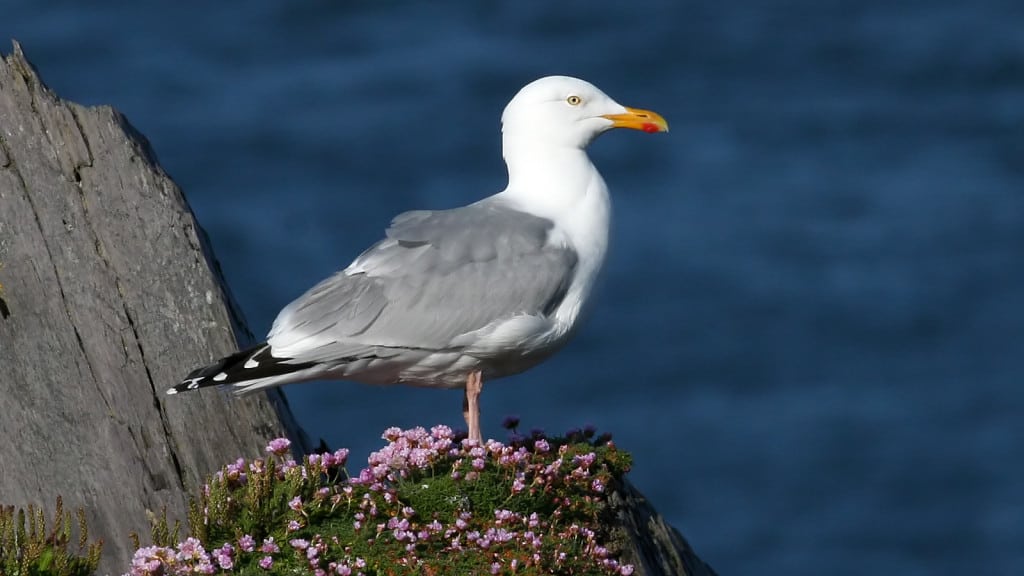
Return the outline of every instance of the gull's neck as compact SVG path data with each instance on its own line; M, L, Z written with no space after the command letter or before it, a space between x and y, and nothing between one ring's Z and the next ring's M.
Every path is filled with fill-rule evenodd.
M558 226L567 225L578 216L587 218L589 226L607 229L610 201L606 185L584 150L579 148L512 142L506 139L503 153L507 166L509 178L508 186L500 195L521 210L553 220Z
M552 220L555 225L549 242L571 246L578 255L576 274L565 300L555 315L567 331L572 328L580 308L587 298L604 260L608 243L610 216L610 200L606 184L584 150L574 147L559 147L540 145L521 145L506 138L504 152L509 175L509 185L497 197L517 209Z

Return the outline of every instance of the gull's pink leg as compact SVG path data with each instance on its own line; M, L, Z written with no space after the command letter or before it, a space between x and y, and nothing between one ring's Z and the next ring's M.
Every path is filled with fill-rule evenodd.
M482 375L480 371L474 371L467 376L463 406L464 417L469 430L469 438L482 443L482 436L479 419L479 406L478 399L482 389Z

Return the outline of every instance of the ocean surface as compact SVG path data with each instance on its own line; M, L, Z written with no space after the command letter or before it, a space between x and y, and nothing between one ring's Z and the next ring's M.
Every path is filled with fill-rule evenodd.
M554 72L587 78L624 104L657 110L672 124L668 136L615 131L595 142L591 155L611 187L616 207L613 243L592 315L576 340L552 360L525 374L484 386L484 433L501 438L500 420L509 413L552 433L592 423L636 456L633 481L721 575L1024 574L1024 2L998 1L793 0L779 3L690 1L357 2L351 1L118 3L6 0L0 10L0 39L18 38L48 84L62 96L85 104L112 104L148 137L208 232L235 295L256 334L265 334L279 309L377 240L392 216L406 209L454 207L496 192L505 185L497 120L507 100L526 82ZM385 427L462 423L460 392L317 382L286 389L293 408L310 434L363 455L376 448Z

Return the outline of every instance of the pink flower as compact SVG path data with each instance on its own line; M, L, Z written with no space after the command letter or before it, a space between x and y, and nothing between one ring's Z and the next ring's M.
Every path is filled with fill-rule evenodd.
M298 467L298 463L294 459L288 458L278 469L279 473L279 477L290 472ZM303 474L305 472L303 468Z
M525 484L522 478L518 475L513 481L512 490L513 494L518 493L525 489Z
M205 557L209 558L199 540L193 537L189 537L183 542L179 544L178 548L177 559L180 561L195 560L199 560Z
M452 430L450 427L443 425L439 425L431 428L431 434L435 439L440 440L448 440L452 439L454 435Z
M291 443L287 438L282 437L271 440L266 447L266 451L281 456L285 455L289 450Z
M260 551L267 554L270 554L279 552L279 546L274 542L274 538L272 536L265 539L260 547Z
M164 567L175 564L175 554L173 549L155 546L139 548L133 556L132 565L130 576L148 576L164 573Z
M238 540L239 548L246 552L253 552L255 548L255 542L251 535L246 534Z
M244 484L246 481L246 461L242 458L238 458L235 463L229 464L226 466L224 471L218 472L217 477L232 482L238 482Z
M337 467L345 466L349 455L349 450L344 448L336 450L333 454L333 465Z
M307 456L308 463L313 467L320 467L323 460L322 455L318 454L311 454Z
M495 517L499 525L503 522L508 522L515 519L516 514L508 510L500 509L495 511Z
M273 558L268 555L259 560L259 565L261 569L267 570L271 570L273 565Z
M213 556L217 561L219 566L224 570L231 570L234 566L233 556L234 552L233 546L229 543L225 543L222 547L216 549L212 552Z

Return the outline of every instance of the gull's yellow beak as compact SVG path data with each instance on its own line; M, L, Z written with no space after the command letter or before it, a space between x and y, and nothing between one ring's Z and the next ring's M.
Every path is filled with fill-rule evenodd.
M663 132L669 132L667 121L656 112L645 110L626 107L626 113L603 115L603 118L613 121L613 127L640 130L648 133Z

